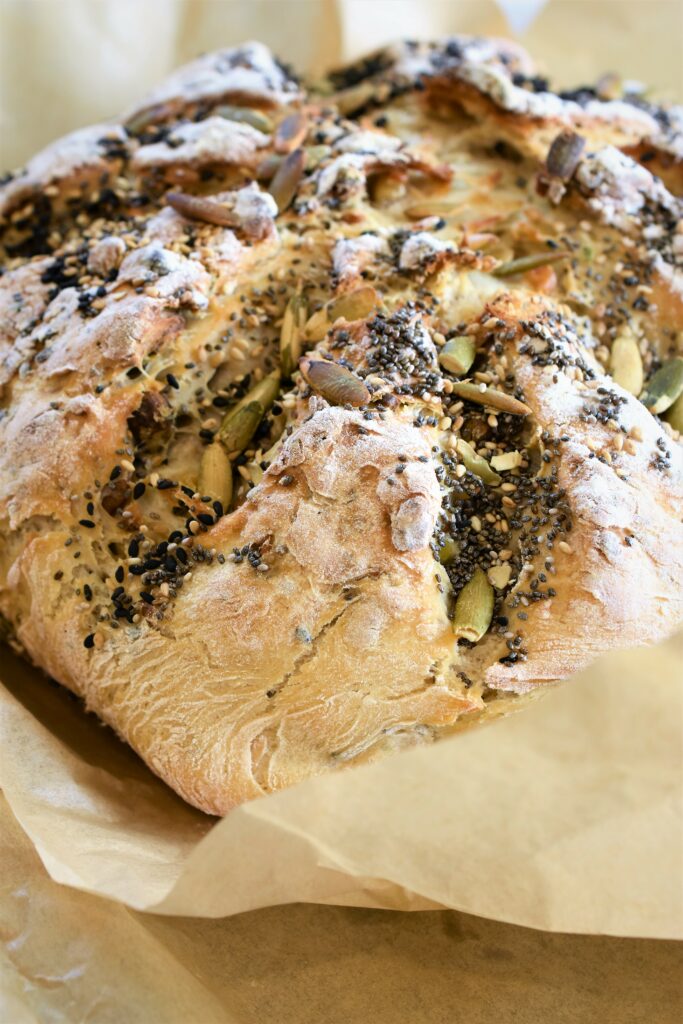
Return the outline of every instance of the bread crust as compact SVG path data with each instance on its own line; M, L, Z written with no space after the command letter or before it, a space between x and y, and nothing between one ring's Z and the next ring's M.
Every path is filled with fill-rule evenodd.
M537 87L529 57L507 43L458 40L438 46L395 48L332 76L333 99L307 92L258 44L207 56L172 76L117 124L87 129L48 148L0 189L0 226L7 266L0 280L0 608L16 646L118 732L186 800L214 815L321 771L337 769L505 713L608 649L655 642L683 621L683 465L679 434L610 376L614 339L632 336L645 380L681 350L681 203L640 159L656 150L674 188L680 171L677 118L635 101L562 98ZM275 404L234 459L233 511L201 489L200 464L208 443L219 444L221 418L278 364L283 316L296 296L308 306L298 338L309 358L351 375L368 399L311 386L305 371L282 380ZM494 617L476 644L454 636L457 597L478 566L492 582ZM548 148L562 130L582 135L581 161L548 192ZM166 196L179 190L214 204L226 226L177 212ZM277 167L299 143L303 153L286 210L277 213ZM441 365L448 340L469 337L476 361L461 374ZM493 394L493 405L458 395L462 377ZM488 465L473 472L461 442ZM510 259L531 258L518 272L507 276Z

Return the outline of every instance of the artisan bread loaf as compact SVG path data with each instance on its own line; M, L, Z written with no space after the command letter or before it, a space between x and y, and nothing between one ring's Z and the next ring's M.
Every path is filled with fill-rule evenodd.
M8 641L77 695L187 801L213 814L320 772L348 766L508 712L609 649L655 642L683 620L683 406L680 115L619 91L614 81L557 95L516 46L496 41L453 39L442 44L398 45L339 71L309 91L260 44L209 54L176 73L120 121L82 130L53 144L0 187L4 272L0 278L0 608Z

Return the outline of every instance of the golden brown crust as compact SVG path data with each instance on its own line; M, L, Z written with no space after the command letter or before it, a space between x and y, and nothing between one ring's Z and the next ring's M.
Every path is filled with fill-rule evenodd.
M633 102L559 98L539 88L526 54L502 44L462 40L440 47L401 47L333 77L334 100L308 95L257 45L209 56L173 76L118 125L102 126L51 148L0 190L0 221L8 267L0 280L0 608L27 656L76 693L186 799L214 814L305 777L439 736L510 707L609 648L655 641L683 619L683 470L678 432L610 378L615 340L628 336L645 380L680 350L683 304L678 280L681 243L679 203L649 171L648 146L676 171L676 120ZM221 418L278 366L283 316L294 300L306 306L296 339L333 382L294 370L250 439L233 451L233 512L201 489L200 464L209 444L221 445ZM478 569L491 583L493 615L476 644L454 636L458 596ZM549 187L548 147L561 130L584 139L580 161ZM449 339L471 338L473 364L457 373L440 362Z

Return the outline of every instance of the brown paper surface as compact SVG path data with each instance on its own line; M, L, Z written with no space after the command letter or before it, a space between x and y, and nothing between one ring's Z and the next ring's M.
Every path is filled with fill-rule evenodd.
M0 906L0 1019L5 1024L259 1024L272 1020L278 1024L492 1024L509 1021L528 1024L678 1024L683 1007L681 943L543 933L449 911L409 914L304 905L275 907L214 921L135 913L118 904L54 884L0 796L0 855L3 867Z
M266 1015L286 1024L364 1021L599 1021L627 1024L678 1021L683 1002L674 943L604 935L675 938L683 931L681 639L653 652L624 653L608 659L509 720L365 768L316 780L240 809L219 824L186 806L72 698L3 651L0 694L0 804L0 1022L48 1021L261 1022ZM493 0L129 0L2 0L0 7L0 164L17 165L53 137L119 111L180 62L208 48L260 37L300 68L314 71L400 36L427 38L455 31L506 34L506 19ZM562 85L593 79L607 67L651 83L656 95L680 96L683 5L677 0L550 0L520 38ZM423 910L418 914L394 914L355 907ZM298 900L338 906L284 905Z

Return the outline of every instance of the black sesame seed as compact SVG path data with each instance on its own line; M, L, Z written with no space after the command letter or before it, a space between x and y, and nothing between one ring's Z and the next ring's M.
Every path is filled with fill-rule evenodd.
M168 373L166 376L166 381L171 387L178 390L180 386L178 381L174 374Z
M95 634L91 633L85 637L84 642L83 640L84 647L90 649L94 647Z
M133 489L133 500L138 500L145 493L146 487L146 483L139 481L141 482L136 483Z
M95 529L95 524L92 520L86 519L80 519L79 524L84 527L90 529Z

